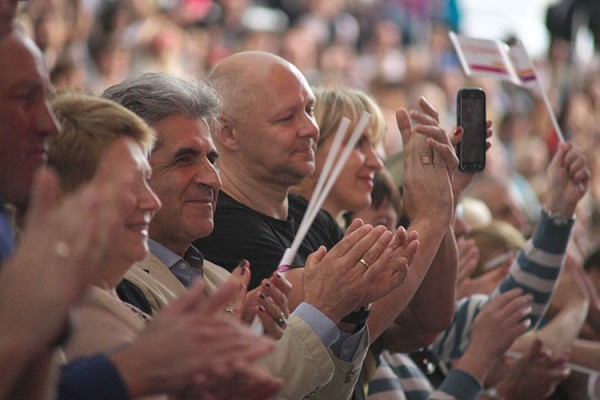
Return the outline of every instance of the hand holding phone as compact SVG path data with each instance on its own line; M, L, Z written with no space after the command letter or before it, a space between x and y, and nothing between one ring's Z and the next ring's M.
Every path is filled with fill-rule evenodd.
M485 168L486 158L486 99L485 92L480 88L466 88L459 90L457 96L457 125L463 128L464 132L462 138L458 144L456 149L459 162L459 170L467 172L474 172L481 171Z

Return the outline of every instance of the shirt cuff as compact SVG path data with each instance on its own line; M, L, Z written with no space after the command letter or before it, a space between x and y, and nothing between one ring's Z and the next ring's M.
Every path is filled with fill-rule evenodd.
M331 320L319 310L310 304L303 301L293 312L292 314L301 319L308 324L319 338L325 347L330 348L333 344L337 342L340 336L340 332L335 323Z
M57 400L99 400L103 399L120 400L129 400L126 387L118 371L114 365L105 355L99 354L93 356L77 359L61 368Z
M335 355L341 360L345 362L352 362L356 353L358 346L363 335L365 334L367 325L363 324L362 328L356 332L352 334L340 331L340 337L338 341L333 345L332 350Z
M437 390L437 391L441 391L453 396L458 399L465 400L476 400L482 389L481 384L471 375L459 369L450 369L443 382Z

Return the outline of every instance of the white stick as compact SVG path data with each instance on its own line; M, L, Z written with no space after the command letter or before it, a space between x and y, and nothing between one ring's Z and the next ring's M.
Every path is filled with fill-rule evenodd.
M307 233L323 203L327 197L333 185L356 143L362 134L370 118L370 114L365 111L361 117L344 148L331 173L327 178L323 189L318 193L314 193L310 201L292 245L286 251L280 263L280 268L284 271L288 268L299 247ZM337 152L331 151L328 157L336 158Z
M554 128L558 137L560 142L563 143L565 142L564 136L556 118L555 114L553 110L547 95L537 74L534 66L534 73L536 74L538 86L546 107L552 122Z
M287 248L278 266L278 271L283 272L287 272L304 237L308 229L305 228L308 222L307 217L312 211L326 182L338 151L348 128L350 124L350 120L346 117L342 117L334 137L330 151L328 154L322 170L310 200L291 247ZM312 222L310 220L309 227ZM298 239L301 236L301 240Z

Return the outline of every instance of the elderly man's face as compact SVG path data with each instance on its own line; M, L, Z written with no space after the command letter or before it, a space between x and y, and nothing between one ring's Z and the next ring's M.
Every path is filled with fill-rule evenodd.
M150 163L152 170L150 185L163 204L162 208L156 215L150 226L150 237L174 251L185 250L192 241L210 234L213 228L213 215L221 182L215 165L218 154L212 141L208 125L201 119L196 119L183 115L176 115L164 119L151 125L157 132L160 145L152 152Z
M40 51L31 40L16 32L12 33L0 40L0 69L3 75L0 81L0 194L6 202L19 201L29 193L34 173L45 161L47 153L47 138L58 133L57 124L47 101L49 81Z

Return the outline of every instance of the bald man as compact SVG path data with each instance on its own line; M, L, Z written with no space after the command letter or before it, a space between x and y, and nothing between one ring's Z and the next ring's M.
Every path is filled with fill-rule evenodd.
M280 57L264 52L245 52L230 56L217 65L208 80L220 94L223 104L223 111L220 116L221 127L214 136L220 159L222 186L215 216L215 228L212 234L195 242L207 259L227 268L233 268L241 257L250 260L255 285L275 270L286 248L290 247L307 205L307 200L289 193L289 188L314 172L315 149L319 133L313 114L314 96L305 78L296 67ZM421 101L419 110L398 112L398 121L406 148L411 154L406 163L409 209L414 229L428 241L417 253L404 283L393 287L380 280L373 280L371 285L358 285L364 296L375 303L369 317L366 303L347 318L320 310L327 319L337 340L332 347L339 367L349 369L344 384L326 388L318 393L325 398L348 398L365 353L355 344L362 331L367 330L372 341L396 319L418 291L417 300L406 314L406 349L418 348L433 339L438 329L442 329L450 322L454 292L447 279L455 279L456 249L450 225L453 207L450 180L451 159L454 155L445 133L439 126L436 113L426 101ZM325 282L311 279L310 271L303 272L311 253L316 251L319 258L326 252L320 246L333 250L344 235L329 214L321 211L306 236L287 276L294 287L290 296L291 309L300 303L308 291L318 291L325 304L335 304L351 294L339 275L337 281ZM404 256L413 256L401 246L406 242L406 232L401 230L389 236L390 265L408 262ZM421 284L436 254L440 256L438 264L430 269L440 273L425 284ZM367 254L362 257L367 265L357 259L354 268L367 268L371 260ZM433 145L426 142L425 135L432 138ZM411 129L411 120L419 126Z

